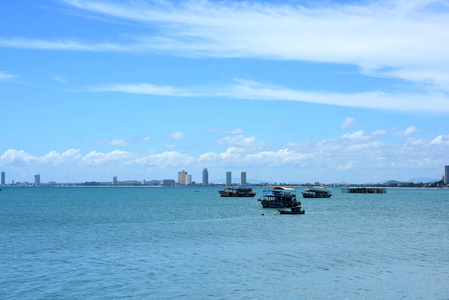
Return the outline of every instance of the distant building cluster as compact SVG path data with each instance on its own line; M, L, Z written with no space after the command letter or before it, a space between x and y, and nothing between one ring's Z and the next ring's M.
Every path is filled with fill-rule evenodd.
M78 183L67 183L63 184L54 182L49 182L45 184L42 184L40 174L34 175L34 182L16 182L12 179L10 185L15 186L54 186L58 185L67 186L79 185L86 186L111 185L117 186L120 185L143 186L177 186L202 185L204 186L211 185L209 181L209 173L207 168L203 168L202 175L202 179L201 183L196 183L192 179L192 175L184 170L178 172L178 181L171 179L153 180L147 181L143 179L140 181L132 180L122 181L118 181L117 175L112 177L112 182L95 182L97 181ZM372 186L403 187L443 187L449 185L449 165L444 166L444 174L440 181L429 183L422 183L390 181L383 184L375 184ZM225 171L225 183L216 183L216 185L221 185L232 186L232 171ZM243 170L240 174L240 185L247 185L247 173ZM0 185L3 186L7 186L6 179L6 172L2 170ZM318 182L306 183L301 185L308 186L331 186ZM333 186L341 186L341 184L330 185ZM259 185L265 185L269 183L262 183ZM279 183L279 185L287 185L284 183Z
M195 184L195 183L192 179L191 175L189 175L187 171L183 170L179 172L178 173L178 185L188 185ZM209 185L209 176L208 169L204 168L202 172L202 185ZM227 171L225 174L225 185L227 186L231 186L232 184L232 175L231 171ZM247 184L246 173L247 172L241 172L240 184L244 185Z
M11 181L11 185L26 186L39 186L41 185L41 181L40 176L41 175L37 174L35 175L34 176L34 182L27 182L29 181L21 182L17 182L17 183L13 180ZM7 172L3 171L1 173L1 178L0 185L4 186L8 185L6 183L6 173Z

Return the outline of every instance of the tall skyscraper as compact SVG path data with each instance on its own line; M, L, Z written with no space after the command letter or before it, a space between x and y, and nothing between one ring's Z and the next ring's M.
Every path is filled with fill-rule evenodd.
M208 172L207 168L204 168L202 174L202 183L203 185L207 185L209 184L208 181Z
M186 175L186 180L185 184L188 185L192 183L192 176L190 175Z
M4 185L5 185L5 172L3 172L5 171L1 172L1 184Z
M37 173L34 177L34 182L36 186L40 185L40 175L38 174Z
M445 165L444 182L445 184L449 184L449 165L447 165L446 167Z
M241 185L245 185L247 184L246 177L246 172L241 172L240 175L240 183Z
M113 176L113 185L117 185L118 184L117 177L118 176Z
M232 184L232 176L231 171L227 171L226 174L226 186L231 186Z
M184 171L178 172L178 183L182 185L185 185L186 183L187 171L183 170Z

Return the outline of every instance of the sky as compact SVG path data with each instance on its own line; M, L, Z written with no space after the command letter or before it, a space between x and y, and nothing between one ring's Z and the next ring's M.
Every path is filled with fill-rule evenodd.
M177 172L185 169L195 182L201 182L202 168L208 168L210 180L224 181L225 171L231 171L236 182L241 171L246 171L249 181L287 182L362 183L392 180L407 181L417 178L441 179L449 159L449 0L314 1L282 1L62 0L3 0L0 5L0 170L6 172L6 182L33 182L35 174L40 174L42 183L51 182L111 181L114 175L120 180L177 179Z

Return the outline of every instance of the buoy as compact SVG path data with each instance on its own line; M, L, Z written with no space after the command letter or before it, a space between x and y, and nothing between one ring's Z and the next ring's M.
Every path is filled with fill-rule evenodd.
M262 217L264 214L265 213L261 213Z
M272 214L276 215L276 211L275 213Z

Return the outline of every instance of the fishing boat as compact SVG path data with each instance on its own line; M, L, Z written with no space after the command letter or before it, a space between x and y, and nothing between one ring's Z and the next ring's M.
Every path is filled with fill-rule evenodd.
M305 210L302 209L300 205L293 207L289 210L281 210L279 209L280 214L305 214Z
M325 189L309 188L311 189L306 189L303 193L302 191L303 198L330 198L332 195L330 190L326 189Z
M284 208L295 207L301 204L297 200L296 195L296 191L291 188L279 187L275 187L271 189L267 187L263 192L263 197L257 200L261 202L261 203L264 208Z
M257 194L253 192L252 193L252 188L248 187L236 186L234 187L228 187L223 190L220 190L218 191L222 198L223 197L253 197Z

